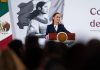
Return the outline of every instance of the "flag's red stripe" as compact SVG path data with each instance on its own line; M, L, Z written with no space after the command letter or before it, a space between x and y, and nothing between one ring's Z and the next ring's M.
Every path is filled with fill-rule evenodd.
M0 48L6 48L8 43L12 40L12 35L10 35L10 36L6 38L1 41L0 42Z

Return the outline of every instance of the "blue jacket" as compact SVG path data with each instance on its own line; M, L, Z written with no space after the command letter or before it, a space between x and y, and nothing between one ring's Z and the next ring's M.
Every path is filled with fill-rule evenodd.
M63 24L58 24L58 27L57 32L55 29L53 24L51 24L47 26L46 35L49 33L57 33L61 32L70 33L64 26Z

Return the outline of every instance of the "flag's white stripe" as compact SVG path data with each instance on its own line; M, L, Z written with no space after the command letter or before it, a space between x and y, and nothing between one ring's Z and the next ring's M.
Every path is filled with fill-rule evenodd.
M0 21L2 22L6 22L5 21L9 23L10 25L10 30L6 33L8 34L4 34L0 33L0 41L11 35L12 35L12 30L11 27L12 29L11 24L10 20L11 22L9 12L7 12L7 13L0 17Z

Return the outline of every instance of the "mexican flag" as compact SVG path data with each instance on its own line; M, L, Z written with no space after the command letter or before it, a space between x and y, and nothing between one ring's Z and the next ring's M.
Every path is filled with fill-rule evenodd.
M0 48L4 48L8 46L6 45L12 40L12 36L11 23L9 11L8 6L8 1L6 0L0 0Z

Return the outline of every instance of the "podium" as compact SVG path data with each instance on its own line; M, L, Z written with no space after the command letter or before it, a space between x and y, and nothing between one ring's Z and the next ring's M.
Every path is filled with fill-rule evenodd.
M48 34L48 38L49 40L53 40L59 42L69 43L73 43L74 40L75 42L75 33L70 33L60 32L58 33L50 33Z

